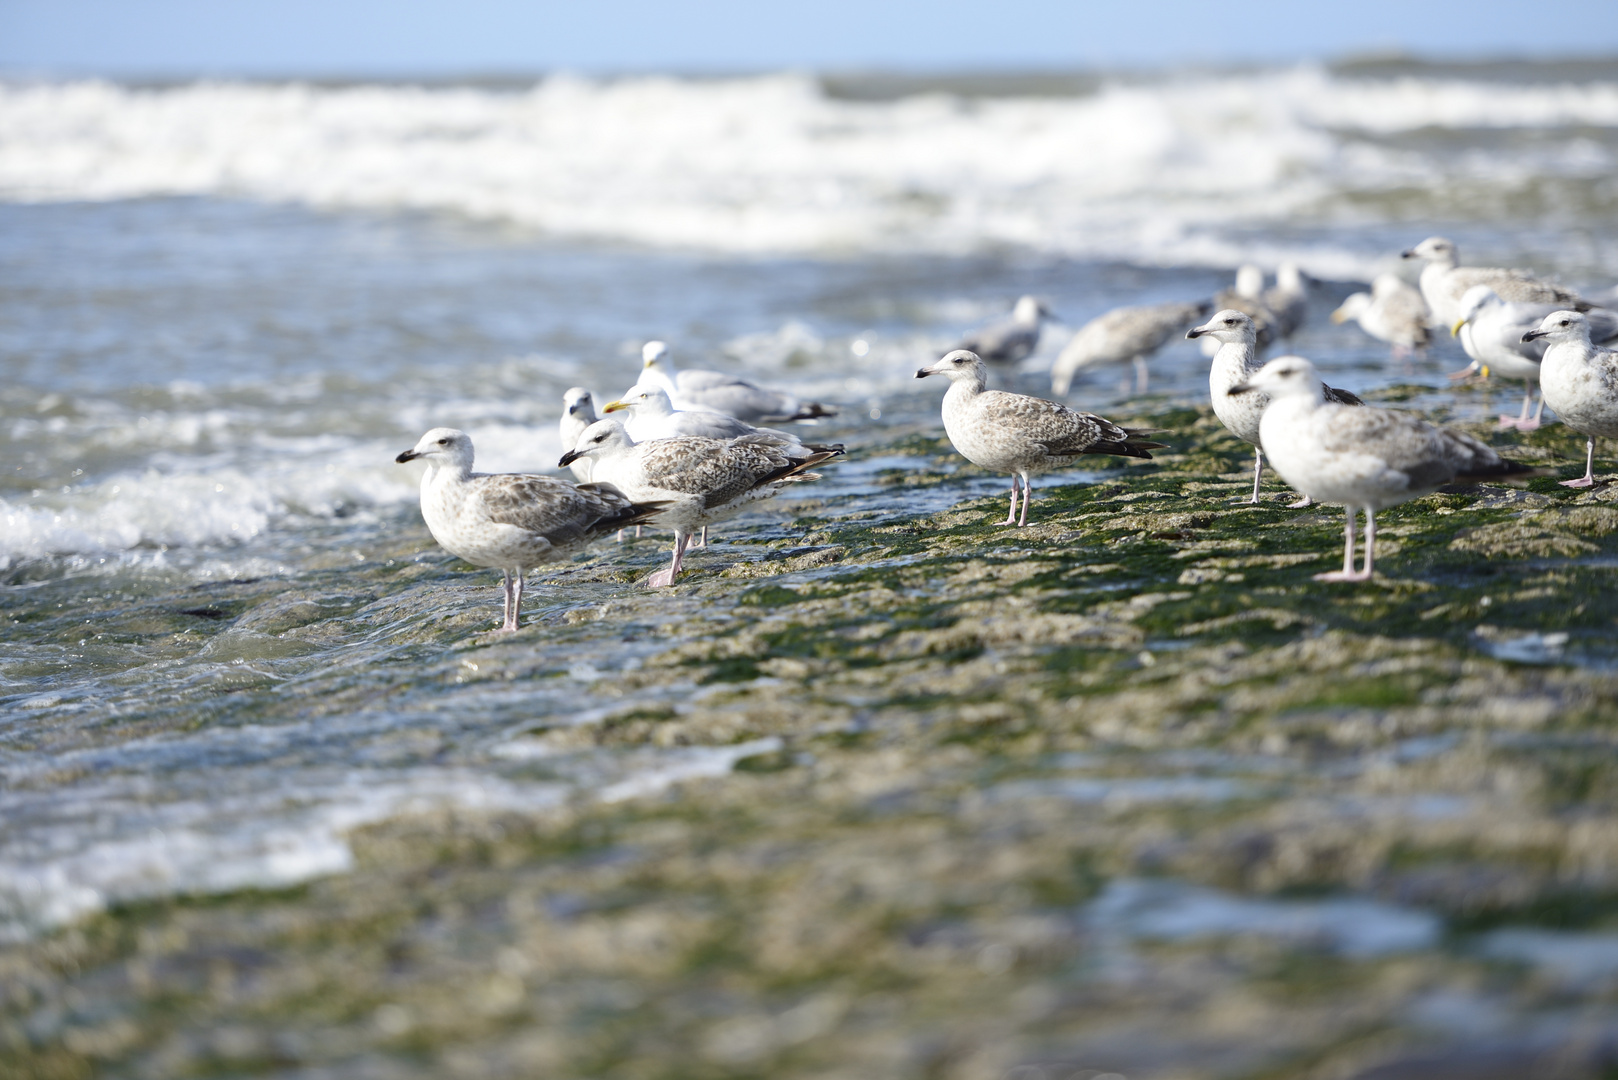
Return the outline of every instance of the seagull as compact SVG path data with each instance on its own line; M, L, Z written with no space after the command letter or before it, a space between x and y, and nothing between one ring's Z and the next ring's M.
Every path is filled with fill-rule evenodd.
M1277 268L1276 285L1262 293L1263 304L1275 315L1275 328L1278 337L1289 341L1306 320L1308 308L1308 287L1310 280L1296 263L1284 262Z
M1463 296L1460 317L1451 327L1451 336L1458 336L1472 363L1466 368L1449 375L1454 380L1478 371L1486 378L1492 373L1525 381L1525 395L1519 417L1499 416L1499 426L1528 432L1538 429L1545 401L1542 394L1539 409L1530 420L1528 415L1533 395L1533 382L1539 378L1543 356L1547 346L1543 339L1524 340L1524 335L1557 309L1555 305L1504 301L1487 285L1475 285ZM1618 336L1618 313L1597 309L1584 312L1594 341L1601 344Z
M584 429L597 420L591 391L581 387L571 387L563 394L564 409L559 424L560 443L565 447L573 446ZM590 461L586 459L572 465L570 469L578 482L587 484L590 480Z
M439 427L425 433L414 448L396 455L398 464L420 459L428 463L421 484L421 510L432 536L443 548L472 565L501 569L504 576L504 620L498 632L509 633L517 629L526 568L567 557L598 538L656 514L664 505L657 501L633 501L609 485L594 484L574 485L558 478L534 474L486 474L473 472L474 451L470 437L462 431Z
M1011 510L1003 525L1027 525L1030 476L1073 464L1078 454L1106 454L1151 459L1149 451L1166 445L1143 440L1144 430L1124 428L1093 414L1074 412L1063 405L1036 397L986 389L986 370L983 360L970 350L960 349L917 371L916 378L942 373L951 384L943 399L942 413L946 431L954 448L975 465L1012 474ZM1021 517L1017 513L1018 479L1023 487Z
M836 409L816 402L804 402L791 394L761 387L730 375L710 370L675 370L669 358L666 343L653 340L643 345L643 368L639 383L660 386L678 409L707 409L723 413L749 423L782 422L809 420L836 415Z
M705 526L733 517L753 502L773 497L785 483L820 480L811 468L842 453L841 449L814 451L778 436L760 433L727 440L685 436L636 443L617 420L608 417L587 428L574 448L561 456L562 467L581 457L593 457L592 474L607 480L633 500L658 502L663 508L656 518L676 533L670 568L654 573L647 583L652 587L671 587L682 567L683 556L693 533Z
M987 361L995 363L1014 363L1023 360L1036 350L1044 320L1054 317L1044 303L1034 296L1026 295L1018 299L1009 319L996 322L966 334L960 340L956 349L972 351Z
M1595 437L1618 437L1618 352L1592 344L1590 324L1585 315L1569 309L1550 313L1538 327L1522 335L1525 342L1544 340L1548 342L1540 372L1542 395L1566 425L1587 436L1587 471L1583 478L1561 482L1563 487L1582 488L1593 486L1593 454Z
M1479 284L1489 285L1503 300L1545 303L1568 307L1584 307L1575 291L1535 277L1524 271L1501 268L1460 267L1458 251L1454 243L1442 237L1433 236L1401 254L1403 258L1419 258L1428 261L1420 276L1420 287L1436 326L1448 327L1461 317L1461 301L1468 289Z
M1264 302L1264 273L1257 265L1245 264L1237 270L1233 289L1220 290L1214 297L1212 306L1215 311L1230 309L1244 313L1252 319L1256 328L1256 355L1262 355L1273 342L1276 317ZM1203 354L1211 358L1216 354L1220 345L1218 341L1211 339L1201 343Z
M842 444L802 444L797 435L767 428L759 428L730 416L710 410L675 410L665 390L655 385L634 387L618 400L604 406L603 414L622 412L626 414L622 422L631 439L638 443L683 436L695 436L714 439L732 439L747 435L762 434L773 436L794 447L806 447L811 452L830 450L843 451ZM695 548L705 548L708 542L708 527L704 525ZM569 464L576 469L582 461L587 467L591 459L585 456ZM567 445L576 446L579 440L576 435Z
M1154 305L1116 308L1090 321L1077 332L1064 348L1052 369L1052 392L1065 396L1077 371L1099 364L1132 361L1135 370L1137 393L1144 393L1148 382L1147 359L1188 324L1206 316L1213 305L1205 301L1196 303L1166 303Z
M1261 424L1261 437L1274 469L1293 488L1319 502L1344 504L1347 517L1343 570L1314 575L1320 581L1368 581L1374 569L1375 512L1414 499L1455 481L1534 472L1531 467L1500 458L1491 448L1470 435L1430 424L1409 414L1367 407L1351 408L1330 400L1313 364L1299 356L1276 358L1230 391L1235 397L1268 397ZM1354 570L1355 510L1363 509L1366 517L1364 568Z
M1188 340L1208 335L1220 343L1210 369L1210 394L1215 414L1228 431L1255 446L1254 485L1251 504L1259 504L1264 450L1261 442L1259 427L1267 400L1262 394L1232 396L1232 388L1248 381L1259 368L1256 353L1257 328L1252 318L1240 311L1227 309L1215 314L1210 321L1187 332ZM1354 393L1322 385L1326 398L1347 405L1361 405L1361 401ZM1290 505L1294 508L1310 505L1311 495L1302 491L1303 499Z
M1392 346L1395 356L1401 356L1411 351L1426 348L1431 340L1429 311L1421 293L1392 273L1382 273L1374 279L1369 293L1359 292L1350 295L1331 315L1332 322L1340 324L1352 318L1369 335Z

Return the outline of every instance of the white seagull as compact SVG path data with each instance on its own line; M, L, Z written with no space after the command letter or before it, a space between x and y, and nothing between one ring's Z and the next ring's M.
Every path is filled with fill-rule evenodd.
M1456 480L1495 477L1534 471L1529 467L1502 459L1490 447L1469 435L1433 425L1408 414L1367 407L1352 408L1329 400L1315 367L1302 357L1288 356L1273 360L1231 391L1234 396L1268 396L1261 424L1261 439L1275 471L1292 487L1315 500L1346 506L1344 569L1314 576L1321 581L1368 581L1374 570L1375 512L1420 497ZM1366 512L1364 568L1354 570L1355 510Z
M665 342L653 340L642 346L643 367L639 383L660 386L677 409L707 409L723 413L749 423L785 422L816 419L836 415L836 409L817 402L806 402L788 393L761 387L731 375L711 370L675 370Z
M1598 437L1618 437L1618 351L1592 344L1590 325L1584 314L1567 309L1549 314L1538 327L1523 334L1524 341L1546 340L1549 344L1541 364L1540 377L1543 400L1551 406L1566 425L1587 436L1587 471L1583 478L1562 482L1563 486L1582 488L1594 485L1593 466L1594 441Z
M1460 316L1462 299L1469 288L1480 284L1489 285L1502 299L1510 301L1547 303L1569 307L1578 307L1582 304L1574 291L1536 277L1524 271L1502 268L1460 267L1457 247L1447 238L1434 236L1403 252L1401 257L1427 260L1420 274L1420 288L1436 326L1450 327Z
M648 583L653 587L671 586L682 567L683 556L692 535L705 526L733 517L754 502L775 496L785 483L819 480L821 475L807 470L843 452L839 450L812 451L795 442L762 433L726 440L686 436L636 443L615 419L600 420L582 434L577 445L561 457L561 466L585 456L593 458L592 475L609 482L635 501L656 501L663 507L656 522L674 530L675 540L670 568L653 574Z
M581 387L572 387L565 392L563 398L563 411L559 424L559 433L562 447L570 447L575 445L582 431L597 420L592 394L589 390ZM573 464L570 468L578 483L590 482L590 461L587 459Z
M946 431L954 448L975 465L1012 474L1011 508L1004 525L1027 525L1029 476L1072 465L1081 454L1108 454L1150 459L1149 451L1166 445L1144 440L1145 430L1123 428L1093 414L1075 412L1063 405L1036 397L986 389L986 368L981 358L969 350L955 350L935 363L916 372L917 379L940 373L952 383L943 398L942 413ZM1019 478L1022 486L1022 507L1019 521L1017 504Z
M460 430L436 427L424 434L413 449L400 453L395 460L400 463L423 459L428 464L421 483L420 509L432 535L443 548L472 565L500 569L504 576L504 617L499 633L517 630L525 569L569 557L593 540L650 517L663 506L657 501L632 501L610 486L591 484L577 486L555 477L533 474L486 474L473 472L474 451L470 437Z
M1420 291L1410 286L1394 274L1382 273L1373 280L1370 291L1351 294L1331 315L1332 322L1339 324L1352 319L1369 335L1392 346L1393 354L1398 358L1411 351L1426 348L1431 342L1430 313Z
M999 321L963 335L956 347L974 352L987 361L995 363L1014 363L1023 360L1036 350L1044 321L1053 317L1046 305L1036 297L1026 295L1019 298L1009 319Z
M1207 323L1187 331L1188 340L1208 336L1220 343L1211 363L1209 384L1212 407L1219 420L1231 433L1255 447L1254 485L1251 504L1259 504L1264 451L1260 436L1260 423L1267 401L1263 394L1233 395L1232 388L1247 383L1259 368L1256 342L1258 329L1253 319L1241 311L1228 309L1216 313ZM1323 393L1332 401L1347 405L1361 405L1360 399L1350 392L1326 386L1322 383ZM1292 507L1309 506L1311 496L1303 491L1303 498Z
M1197 303L1170 303L1116 308L1101 315L1084 325L1064 347L1051 372L1053 394L1066 395L1076 373L1089 367L1106 363L1133 362L1137 393L1145 393L1148 382L1147 359L1190 323L1206 316L1212 305L1204 301Z

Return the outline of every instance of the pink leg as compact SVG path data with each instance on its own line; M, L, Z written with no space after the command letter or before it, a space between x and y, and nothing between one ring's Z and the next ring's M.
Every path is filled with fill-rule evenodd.
M511 633L517 629L517 618L520 605L521 585L522 580L520 571L514 583L512 574L508 570L503 572L503 623L495 632L500 633Z
M1022 488L1023 492L1021 513L1019 523L1019 527L1026 526L1030 493L1031 487L1028 476L1025 474L1022 475Z
M1255 458L1254 483L1251 502L1254 506L1260 503L1260 483L1263 466L1262 451L1255 447Z
M1010 505L1007 518L1000 524L1005 525L1016 525L1017 515L1018 493L1019 475L1013 474L1013 481L1010 499Z
M1133 361L1136 377L1136 393L1141 394L1146 393L1149 378L1146 359L1142 356L1136 356Z
M1355 507L1346 505L1344 564L1343 570L1314 575L1315 580L1331 582L1355 582L1368 580L1372 574L1374 539L1374 516L1372 510L1366 509L1366 548L1365 567L1363 571L1357 573L1353 568L1353 561L1355 537Z
M1518 416L1514 418L1504 415L1500 415L1498 425L1500 429L1514 428L1525 431L1533 431L1539 426L1537 420L1529 421L1529 411L1533 397L1531 381L1525 379L1525 396Z
M1592 487L1594 483L1593 474L1593 456L1594 440L1591 436L1587 442L1587 470L1585 476L1579 479L1561 482L1561 486L1566 486L1572 488L1585 488Z
M676 530L675 543L670 567L665 570L654 573L647 581L650 588L671 587L681 568L683 554L690 539L690 535Z
M1312 496L1304 495L1299 499L1286 505L1289 508L1305 508L1313 505Z

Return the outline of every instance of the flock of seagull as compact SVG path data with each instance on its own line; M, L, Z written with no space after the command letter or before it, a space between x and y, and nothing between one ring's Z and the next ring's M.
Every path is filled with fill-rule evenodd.
M836 409L715 371L675 370L663 341L647 342L638 384L597 412L591 391L576 386L565 393L560 431L575 482L539 474L475 473L472 441L458 429L434 428L395 460L426 462L420 493L423 517L438 544L470 564L503 571L503 633L517 630L525 569L568 557L596 539L651 524L674 531L671 563L647 580L653 588L673 585L689 546L706 546L708 529L792 484L819 480L817 467L845 453L843 445L808 442L781 426L835 415ZM1270 344L1291 339L1307 316L1310 279L1294 264L1283 264L1268 290L1259 267L1242 266L1233 287L1209 301L1115 308L1074 333L1051 369L1052 392L1065 396L1079 372L1103 364L1132 364L1140 392L1148 385L1147 359L1177 335L1200 341L1211 359L1209 388L1214 414L1231 433L1255 447L1253 503L1257 504L1265 461L1302 497L1289 505L1342 504L1346 513L1343 569L1315 576L1326 581L1366 581L1374 573L1375 513L1455 483L1536 473L1469 435L1404 413L1367 406L1355 394L1326 385L1310 361L1292 354L1261 362ZM1462 266L1454 243L1433 236L1402 256L1426 261L1416 289L1390 273L1346 299L1331 317L1336 324L1352 320L1399 355L1426 347L1436 326L1458 337L1472 363L1451 378L1499 375L1528 385L1520 415L1500 417L1500 428L1533 431L1547 402L1564 424L1587 437L1587 473L1564 486L1591 487L1595 438L1618 437L1618 352L1603 345L1618 340L1618 314L1524 270ZM942 376L950 383L942 402L943 427L956 451L973 463L1013 478L1007 525L1027 525L1031 476L1071 466L1084 453L1151 459L1154 431L1125 427L1045 398L987 388L989 364L1012 365L1034 354L1050 310L1036 297L1024 296L1007 319L977 330L915 377ZM1365 514L1364 558L1356 570L1356 514ZM1535 379L1540 384L1540 404L1530 417Z

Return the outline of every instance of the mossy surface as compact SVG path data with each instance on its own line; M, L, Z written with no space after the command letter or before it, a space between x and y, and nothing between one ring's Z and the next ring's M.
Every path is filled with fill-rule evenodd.
M474 759L497 730L508 780L539 784L639 752L757 744L726 773L611 799L586 787L544 810L402 812L347 833L353 866L290 889L136 901L0 950L0 1075L22 1077L915 1077L1051 1076L1342 1077L1486 1031L1518 1052L1601 1044L1618 1003L1618 971L1534 953L1523 940L1612 950L1618 927L1618 486L1559 488L1583 452L1561 428L1493 442L1561 469L1523 485L1440 492L1382 514L1377 578L1360 586L1313 581L1340 560L1341 510L1286 507L1293 495L1271 481L1260 506L1245 505L1251 454L1203 410L1175 407L1125 420L1173 432L1155 462L1086 461L1090 473L1037 486L1028 529L1001 527L1006 497L929 435L860 450L782 521L726 526L672 591L637 585L665 556L660 540L610 547L543 575L521 633L489 636L489 582L430 550L418 521L405 519L363 565L304 573L298 584L244 581L130 600L126 615L84 647L128 656L109 663L105 712L72 712L33 740L85 746L193 725L313 724L360 716L459 717L377 740L377 751L423 767ZM59 638L84 631L51 606L95 585L66 583L10 612L17 632ZM203 650L220 659L207 688L137 681L134 672ZM1599 1075L1598 1052L1564 1055L1565 1075ZM335 642L354 651L347 665L309 659Z

